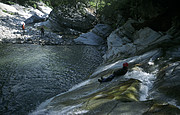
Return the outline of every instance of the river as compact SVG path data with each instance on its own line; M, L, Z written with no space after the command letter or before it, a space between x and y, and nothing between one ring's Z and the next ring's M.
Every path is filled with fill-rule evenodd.
M102 61L102 57L100 53L95 46L76 45L68 46L45 46L25 44L8 44L4 45L0 45L0 114L26 114L30 112L36 108L39 104L49 98L66 91L71 88L75 85L89 78L89 76L99 65Z

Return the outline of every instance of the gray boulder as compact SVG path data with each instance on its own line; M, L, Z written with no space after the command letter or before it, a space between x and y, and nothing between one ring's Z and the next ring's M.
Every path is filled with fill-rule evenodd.
M50 14L49 16L49 20L51 23L51 29L54 31L67 32L67 30L71 30L71 29L82 32L86 32L92 28L93 28L93 24L95 21L96 20L94 16L89 13L84 7L80 8L82 9L71 6L66 5L62 5L54 9L53 10ZM81 5L77 6L80 7L81 7Z
M112 29L109 25L105 24L97 24L92 30L92 32L103 38L105 38L109 36L112 31Z
M36 14L33 15L29 18L25 20L25 24L31 24L45 21L46 18L41 17Z
M104 43L105 41L104 42L103 38L99 37L99 36L92 32L88 32L88 33L83 34L78 37L78 38L74 40L77 44L81 44L94 45L99 45Z
M143 53L144 52L149 51L158 47L159 46L164 46L169 43L172 42L173 42L172 37L171 35L167 34L163 34L159 32L157 32L148 27L138 30L138 31L133 28L132 23L136 21L130 20L129 20L122 26L111 33L107 39L108 49L107 53L103 56L105 60L109 59L116 56L117 57L121 57L121 58L129 56L132 56Z
M81 34L77 39L73 40L77 43L91 45L101 45L105 43L105 38L110 34L112 29L111 28L109 25L103 24L99 24L95 26L92 30L93 31L87 32L89 33Z

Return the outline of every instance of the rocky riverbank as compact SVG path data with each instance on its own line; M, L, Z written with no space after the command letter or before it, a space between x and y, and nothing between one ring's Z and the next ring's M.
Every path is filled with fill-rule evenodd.
M9 5L1 3L0 4L0 42L3 43L16 43L20 44L24 43L33 44L41 44L45 45L45 44L49 45L68 44L72 44L72 40L69 39L68 41L64 38L70 38L72 37L65 36L58 34L54 33L46 27L41 24L47 24L48 26L48 21L47 21L49 13L53 10L52 9L48 7L43 3L38 3L37 9L35 9L32 7L26 7L18 5ZM40 28L43 27L45 28L45 32L43 37L41 37L41 35ZM23 36L22 23L25 23L25 33Z
M96 71L92 73L90 79L85 81L71 89L67 92L53 97L42 104L33 114L41 114L45 113L50 114L110 114L115 115L119 114L140 115L161 114L165 115L180 114L180 104L178 89L180 84L179 79L180 64L179 60L180 56L180 32L177 28L173 26L166 31L157 31L147 26L137 29L134 25L141 25L141 23L129 18L125 23L121 22L121 26L114 30L108 25L104 24L100 24L96 25L93 29L86 33L80 35L78 38L74 39L74 42L78 44L97 45L101 45L107 43L108 50L103 57L104 59L104 63L96 69ZM113 71L121 67L124 62L129 62L129 72L124 76L115 79L110 82L99 84L97 79L101 77L106 77L110 75Z
M139 28L136 27L143 24L132 19L125 21L123 19L119 19L120 24L118 28L113 30L108 24L98 24L95 26L92 24L96 24L96 19L85 10L78 10L76 11L74 7L69 9L65 6L59 6L51 12L47 21L37 23L33 26L29 23L34 21L29 19L32 15L28 17L24 17L23 19L19 18L18 13L13 14L4 10L0 10L2 13L1 26L1 42L24 43L60 44L80 44L101 46L107 44L107 51L103 54L104 62L91 75L89 79L74 87L67 92L56 96L47 101L47 102L38 108L33 114L108 114L112 114L116 115L121 113L133 115L136 114L140 115L145 114L164 114L162 115L180 114L180 98L179 88L180 84L179 80L180 72L180 32L177 27L173 26L166 31L159 31L155 30L149 26L142 26ZM115 70L121 67L124 62L129 62L129 71L125 76L114 79L113 81L102 84L98 83L97 79L101 77L107 77ZM26 20L28 30L26 30L26 34L22 37L21 32L20 25L13 25L13 18L20 22ZM47 30L45 31L45 37L41 38L37 28L42 26L43 26L59 33L57 34ZM67 35L71 35L75 36L75 39L63 39L62 33ZM105 47L99 50L106 51ZM121 15L120 18L124 18ZM41 21L42 18L39 16Z

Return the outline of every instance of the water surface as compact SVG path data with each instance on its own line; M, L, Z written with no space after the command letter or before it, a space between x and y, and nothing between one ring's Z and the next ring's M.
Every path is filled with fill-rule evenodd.
M101 55L100 54L96 47L92 46L84 46L80 45L68 46L42 46L38 45L18 44L8 44L4 45L0 45L0 113L7 114L26 114L33 110L38 105L45 100L49 98L62 92L66 91L71 88L76 84L87 79L94 70L102 61Z

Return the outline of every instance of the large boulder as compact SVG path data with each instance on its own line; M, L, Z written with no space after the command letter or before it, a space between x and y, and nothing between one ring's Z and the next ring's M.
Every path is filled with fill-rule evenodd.
M29 18L26 20L25 19L25 24L32 24L45 21L46 18L41 17L36 14L33 15Z
M105 24L97 24L92 30L92 32L101 37L104 38L108 37L112 31L112 29L109 25Z
M107 39L108 49L107 53L103 56L105 60L112 59L113 59L114 56L124 58L122 57L132 56L143 53L144 52L149 51L158 47L161 46L169 44L171 42L173 42L172 37L172 36L168 34L164 34L159 32L157 32L148 27L139 30L135 30L132 25L135 21L129 20L124 25L112 32L108 38Z
M171 41L172 36L167 34L165 34L165 35L155 31L150 28L146 27L147 28L141 29L134 34L136 39L135 41L134 39L134 43L137 47L138 51L141 51L147 48L149 49L150 48L154 48L152 47L156 48L156 46L161 45L164 43L171 42L172 40Z
M81 3L80 5L76 5L76 7L67 5L62 5L56 8L50 13L49 20L51 23L51 29L54 31L64 32L71 31L71 29L76 30L82 32L86 32L92 28L95 21L96 20L94 16L89 13L84 7L85 6L81 7ZM76 8L77 7L79 8Z
M92 29L93 30L87 33L83 34L81 34L77 39L73 40L77 43L83 44L94 45L101 45L105 43L105 38L110 34L112 29L111 28L109 25L103 24L98 24Z
M135 46L134 46L129 38L125 36L124 35L120 29L117 29L111 33L107 39L108 50L106 54L103 56L105 60L110 58L114 56L120 56L120 55L125 53L126 55L133 54L137 51L136 50Z
M108 36L107 41L108 48L107 53L102 57L106 60L111 59L109 58L113 59L112 57L116 56L117 57L121 56L121 57L134 54L136 53L136 46L133 44L132 39L133 41L133 34L135 31L133 27L132 28L131 23L136 22L132 20L128 20L130 21L127 21L124 25L119 28L115 30Z
M78 38L74 40L76 43L76 44L80 44L95 45L100 45L106 42L102 39L104 38L99 37L99 36L92 32L88 32L88 33L83 34L78 37Z

